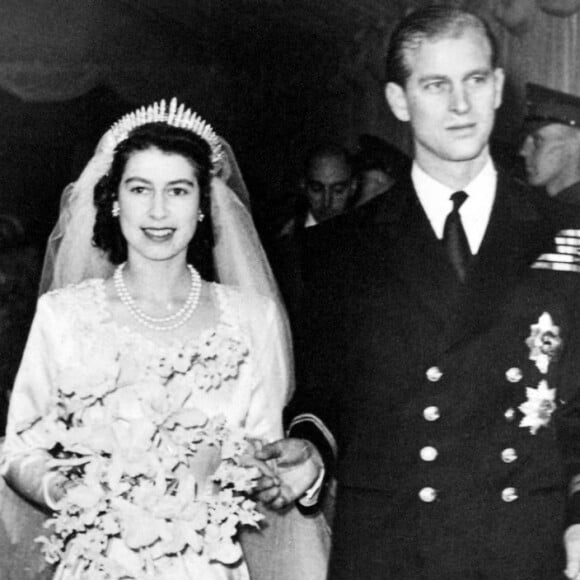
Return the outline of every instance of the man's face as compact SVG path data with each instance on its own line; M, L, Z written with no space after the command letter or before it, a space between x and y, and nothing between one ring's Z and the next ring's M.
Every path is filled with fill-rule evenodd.
M415 49L407 49L406 61L411 73L404 88L392 82L387 85L387 98L394 114L402 121L409 121L413 130L416 159L423 168L427 170L434 165L440 166L442 162L461 162L481 159L488 156L488 142L493 126L496 109L500 106L504 78L502 69L493 69L491 63L491 48L487 39L479 30L465 29L459 37L445 36L424 41Z
M314 160L310 167L305 183L306 194L310 204L311 212L317 221L322 221L331 218L344 212L354 191L354 183L350 168L340 157L322 157Z
M548 187L557 182L570 161L568 152L570 137L570 128L561 124L550 124L538 129L527 135L519 152L524 159L527 179L530 185Z

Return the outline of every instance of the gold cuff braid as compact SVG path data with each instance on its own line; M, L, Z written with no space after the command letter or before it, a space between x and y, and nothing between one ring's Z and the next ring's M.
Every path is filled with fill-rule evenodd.
M575 476L570 480L568 491L569 491L569 496L571 496L576 493L580 491L580 474Z

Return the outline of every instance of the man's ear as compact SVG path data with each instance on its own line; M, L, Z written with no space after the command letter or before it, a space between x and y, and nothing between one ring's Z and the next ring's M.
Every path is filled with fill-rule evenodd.
M408 122L410 119L406 94L403 88L398 84L390 81L386 86L385 92L386 98L391 110L397 119L403 122Z
M498 109L502 103L503 97L503 92L505 80L505 74L503 68L496 68L493 73L495 82L495 108Z
M576 160L576 168L579 173L580 171L580 127L575 126L569 128L571 133L570 138L572 153L572 158Z

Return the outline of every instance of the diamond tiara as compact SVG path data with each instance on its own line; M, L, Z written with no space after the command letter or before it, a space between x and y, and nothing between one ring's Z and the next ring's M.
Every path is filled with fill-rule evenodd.
M164 99L147 107L143 107L124 116L111 126L109 133L113 138L115 146L127 138L130 132L137 127L147 124L159 122L190 131L205 140L211 148L211 159L213 166L212 173L216 173L223 163L224 155L220 140L210 124L205 121L190 109L186 109L184 104L178 105L176 98L172 98L168 108Z

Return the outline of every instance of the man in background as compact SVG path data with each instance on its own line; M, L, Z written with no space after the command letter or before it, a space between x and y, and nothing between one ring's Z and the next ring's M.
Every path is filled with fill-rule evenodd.
M534 84L527 84L527 113L524 124L525 138L519 154L524 158L527 180L530 185L544 188L549 196L556 197L559 201L580 205L580 97L575 96Z
M269 258L292 322L295 323L300 310L305 279L308 275L304 267L305 238L306 232L321 223L329 221L344 213L349 209L356 191L357 182L354 174L353 161L348 149L333 143L326 143L311 150L305 158L303 174L300 180L300 191L294 216L286 224L282 229L279 237L270 247Z
M356 180L354 176L352 159L347 149L334 143L326 143L311 150L305 159L303 176L300 180L300 195L297 212L285 225L281 230L280 237L296 234L300 229L311 227L341 214L348 208L356 189Z

